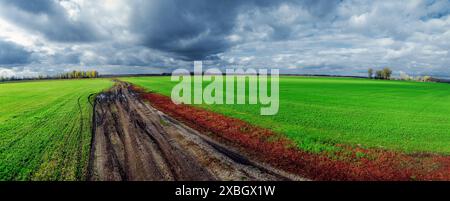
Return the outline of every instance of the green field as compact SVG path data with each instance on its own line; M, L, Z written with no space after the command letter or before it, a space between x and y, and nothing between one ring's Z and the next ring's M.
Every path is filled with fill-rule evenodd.
M112 86L112 82L105 79L83 79L85 80L45 81L37 81L10 83L0 83L0 180L77 180L84 179L86 173L91 136L92 107L88 101L89 95L95 93Z
M290 138L303 150L314 152L337 149L335 144L357 145L368 148L382 148L410 153L415 152L431 152L443 154L450 154L450 85L439 83L428 83L341 78L295 77L280 77L280 105L279 114L272 116L260 116L260 105L200 105L210 110L243 120L262 127L269 128ZM85 180L91 137L91 128L92 108L88 100L89 96L112 86L112 81L105 79L83 79L1 83L0 91L0 180ZM170 81L170 77L128 77L123 79L164 95L170 95L172 88L176 83Z
M279 114L272 116L260 116L260 105L201 105L201 107L249 122L262 127L269 128L290 138L302 149L313 152L335 149L335 144L357 145L368 148L378 148L402 151L407 153L418 152L431 152L445 154L450 154L450 85L442 83L426 83L399 81L391 81L345 78L295 77L280 77L280 105ZM169 96L172 88L177 82L170 82L170 77L132 77L123 79L159 93Z

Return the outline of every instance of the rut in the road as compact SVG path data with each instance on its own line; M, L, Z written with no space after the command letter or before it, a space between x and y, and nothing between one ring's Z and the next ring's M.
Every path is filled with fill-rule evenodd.
M226 147L204 136L153 108L149 104L142 102L140 98L129 89L128 84L119 81L109 92L102 93L95 98L93 129L94 134L92 142L88 180L95 180L281 180L300 179L286 173L256 163L249 160Z

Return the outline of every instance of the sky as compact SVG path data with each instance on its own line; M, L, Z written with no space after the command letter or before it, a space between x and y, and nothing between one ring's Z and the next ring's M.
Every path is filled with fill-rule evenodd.
M205 68L277 68L283 73L346 75L366 75L368 68L379 69L389 66L397 75L402 72L411 75L430 75L440 77L450 77L450 0L294 0L290 1L276 0L228 0L224 1L198 0L0 0L0 76L33 76L59 73L74 70L97 70L102 74L121 74L170 72L177 68L192 68L194 60L203 60Z

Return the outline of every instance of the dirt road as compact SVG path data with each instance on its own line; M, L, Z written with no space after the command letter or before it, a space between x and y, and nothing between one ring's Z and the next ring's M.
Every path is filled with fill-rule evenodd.
M93 130L94 134L89 165L89 180L200 180L302 180L297 177L252 161L239 154L228 147L222 145L162 113L141 100L138 95L129 90L128 84L119 81L109 92L102 93L96 97L94 111Z

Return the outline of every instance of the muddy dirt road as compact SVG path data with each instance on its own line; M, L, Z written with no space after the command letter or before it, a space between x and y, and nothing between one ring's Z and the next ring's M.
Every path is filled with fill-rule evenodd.
M303 180L301 178L250 160L239 154L228 147L222 145L162 113L141 100L138 95L129 90L128 84L119 81L110 91L98 95L95 100L93 127L94 134L90 156L88 180L95 180L181 180Z

